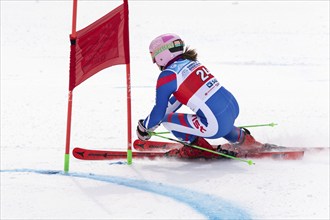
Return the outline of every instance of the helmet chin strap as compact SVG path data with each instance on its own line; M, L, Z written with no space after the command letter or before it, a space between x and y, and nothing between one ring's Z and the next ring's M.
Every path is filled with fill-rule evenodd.
M156 64L161 71L164 69L164 66L160 66L160 65L156 63Z
M182 58L182 55L179 55L175 57L168 62L165 66L161 66L156 63L160 70L163 71L165 67L169 66L171 64L175 61L179 59L180 58Z

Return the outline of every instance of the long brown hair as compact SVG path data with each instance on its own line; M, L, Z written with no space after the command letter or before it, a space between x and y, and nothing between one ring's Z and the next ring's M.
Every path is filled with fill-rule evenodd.
M188 59L194 61L198 60L197 59L198 54L197 53L195 49L189 49L189 47L186 47L184 53L183 52L182 56L184 59Z

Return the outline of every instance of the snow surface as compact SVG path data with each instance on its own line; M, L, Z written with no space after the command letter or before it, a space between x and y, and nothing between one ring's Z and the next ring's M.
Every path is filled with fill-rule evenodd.
M132 165L126 165L121 161L80 161L71 157L69 174L63 172L66 125L69 61L69 35L71 31L72 1L9 1L1 0L1 219L329 219L329 151L318 153L307 153L301 161L253 160L257 164L252 166L236 161L222 161L134 160ZM293 147L329 147L329 1L130 1L130 30L133 138L137 120L148 115L154 103L154 88L158 73L156 66L152 65L148 52L149 41L160 34L170 32L180 34L187 44L199 51L200 59L220 81L223 85L234 93L239 102L241 110L236 125L244 125L275 122L279 126L250 129L258 140ZM124 66L115 66L102 71L74 89L71 148L79 146L94 149L126 149L126 83ZM78 29L83 28L119 5L121 1L105 1L79 1ZM210 142L222 143L221 139Z

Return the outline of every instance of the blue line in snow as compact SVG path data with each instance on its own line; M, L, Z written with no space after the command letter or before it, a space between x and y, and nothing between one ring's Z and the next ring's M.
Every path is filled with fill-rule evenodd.
M191 207L203 215L208 219L216 220L217 219L251 219L250 215L244 210L227 201L215 196L194 191L187 189L150 181L126 178L123 177L99 175L90 173L82 173L72 172L66 173L62 171L50 170L21 169L20 169L15 169L11 170L0 170L2 172L31 172L35 173L52 175L53 174L58 175L67 176L90 179L111 183L128 187L134 188L145 191L165 196L174 199L187 205Z

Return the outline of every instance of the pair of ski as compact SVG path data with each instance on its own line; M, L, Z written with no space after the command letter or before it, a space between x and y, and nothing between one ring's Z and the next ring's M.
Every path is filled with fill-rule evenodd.
M133 146L136 151L131 152L134 159L139 158L145 158L152 159L165 157L166 158L179 158L176 156L170 155L169 152L172 149L179 148L183 146L182 144L173 142L150 141L134 140ZM279 146L271 144L265 144L263 150L259 151L242 152L237 155L236 158L268 158L284 160L294 160L301 159L304 155L304 153L307 148L292 148ZM85 160L108 160L123 159L127 158L127 151L99 150L79 148L73 148L73 156L78 159ZM218 156L219 159L224 158L223 156Z

